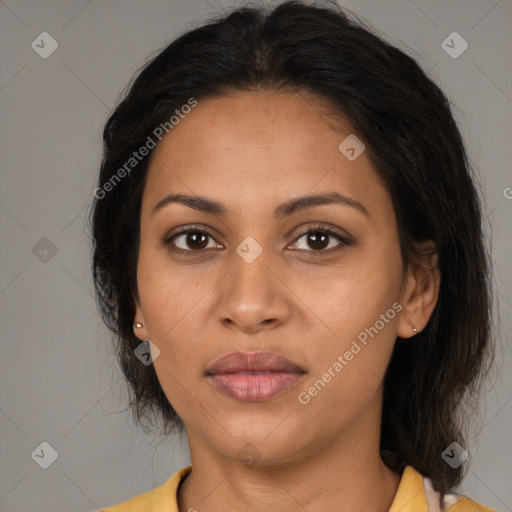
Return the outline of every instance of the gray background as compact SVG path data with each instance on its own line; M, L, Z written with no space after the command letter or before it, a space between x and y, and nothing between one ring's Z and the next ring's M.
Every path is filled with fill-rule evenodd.
M102 126L123 88L147 57L182 32L203 22L212 12L228 10L236 2L212 0L90 1L0 0L0 141L1 175L0 208L0 295L2 343L0 409L1 452L0 505L1 512L84 512L115 504L164 483L172 473L189 463L186 437L163 439L135 429L125 401L127 397L106 330L96 313L89 270L89 239L84 227L86 208L90 205L100 159ZM512 360L510 343L512 271L510 263L511 245L512 181L512 71L512 2L504 0L442 0L345 1L341 3L371 23L388 40L415 56L456 106L455 111L473 162L479 169L487 203L486 214L497 286L497 362L469 448L471 462L461 490L476 499L503 512L512 510L512 482L510 428L512 421ZM441 42L453 31L458 31L470 46L455 60L442 49ZM42 469L30 455L45 440L58 452L58 457L48 469ZM58 42L58 49L45 60L30 45L45 30Z

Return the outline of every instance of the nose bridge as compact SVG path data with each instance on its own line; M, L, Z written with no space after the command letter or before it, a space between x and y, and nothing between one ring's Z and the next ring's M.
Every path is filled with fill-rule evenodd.
M219 319L224 322L228 319L245 329L254 330L264 322L271 320L280 321L287 315L287 303L282 287L276 276L275 265L276 261L269 249L262 246L253 237L246 237L239 245L230 257L230 266L231 270L226 277L222 291L221 303L219 307Z
M275 275L268 269L272 264L272 259L269 248L265 248L252 237L247 237L237 247L231 258L232 272L229 280L230 296L237 296L246 301L253 301L258 304L268 300L274 286Z

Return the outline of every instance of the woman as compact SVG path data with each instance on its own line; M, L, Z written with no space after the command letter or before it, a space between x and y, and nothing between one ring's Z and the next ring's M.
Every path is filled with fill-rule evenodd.
M479 201L462 141L445 96L410 57L382 40L339 10L286 1L270 12L244 7L181 36L146 65L105 125L103 159L92 217L94 248L93 269L98 300L104 320L116 336L119 361L133 393L132 409L138 421L151 412L162 420L165 434L185 426L193 464L177 472L164 485L105 511L315 511L415 512L492 510L452 491L462 478L466 458L462 396L478 398L478 386L491 358L488 265L482 232Z

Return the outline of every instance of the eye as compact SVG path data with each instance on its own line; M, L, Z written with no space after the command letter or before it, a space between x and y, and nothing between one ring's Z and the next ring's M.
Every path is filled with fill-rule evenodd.
M177 232L161 241L164 246L171 246L171 250L183 253L187 256L197 256L202 254L209 249L218 248L222 248L221 244L216 244L213 237L207 232L195 227L186 226L178 228ZM344 246L352 244L352 240L331 229L317 225L310 225L295 241L291 246L294 250L303 250L309 252L331 252L332 249L337 250ZM299 242L304 239L302 244Z
M214 244L209 247L208 240L209 238L213 242L213 237L205 231L195 228L186 226L178 228L178 232L164 239L162 242L164 246L172 245L175 251L175 247L179 251L187 253L186 256L191 255L191 253L200 253L209 248L214 248L218 245Z
M337 249L344 245L349 245L352 243L350 239L329 228L327 228L320 226L308 226L308 228L294 243L299 250L305 250L311 252L329 252L334 247L330 242L334 242L334 246ZM301 247L299 243L302 238L304 242ZM309 251L308 247L313 249ZM335 243L337 240L338 244Z

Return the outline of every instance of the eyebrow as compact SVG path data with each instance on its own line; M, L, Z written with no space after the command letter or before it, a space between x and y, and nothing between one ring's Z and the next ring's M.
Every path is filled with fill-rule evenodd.
M277 206L274 211L274 216L277 218L287 217L299 211L317 206L329 204L339 204L351 207L364 214L365 216L370 217L368 210L358 201L337 192L329 192L329 193L304 196L292 199ZM151 216L166 206L173 203L183 204L188 207L204 213L225 216L232 212L220 203L202 196L189 195L181 194L170 194L157 203L152 211Z

